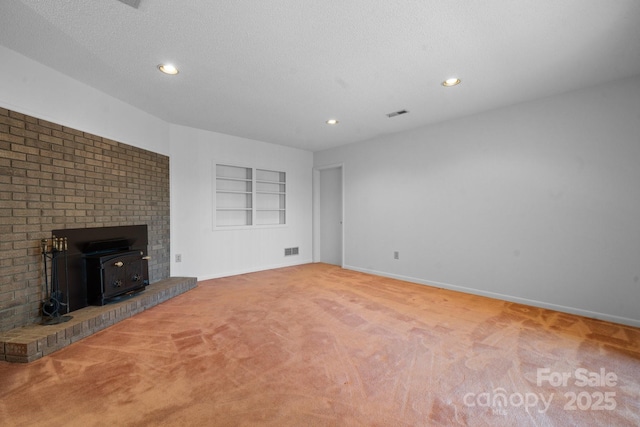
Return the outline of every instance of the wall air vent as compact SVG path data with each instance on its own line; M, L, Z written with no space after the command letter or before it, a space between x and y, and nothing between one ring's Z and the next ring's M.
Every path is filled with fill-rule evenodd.
M407 110L402 110L398 111L390 113L387 114L388 117L391 118L399 115L406 114L410 111Z
M298 255L299 253L299 248L297 247L293 247L291 248L285 248L285 252L284 255L287 256Z

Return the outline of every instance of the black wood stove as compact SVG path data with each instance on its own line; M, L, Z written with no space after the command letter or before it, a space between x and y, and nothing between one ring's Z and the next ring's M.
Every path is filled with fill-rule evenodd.
M68 251L65 252L68 265L59 265L58 270L60 283L68 283L68 303L71 312L89 305L103 305L142 291L149 283L148 231L146 225L122 226L53 230L52 234L68 243Z
M148 261L149 257L145 256L143 251L131 248L127 239L103 240L104 241L89 242L84 250L86 268L87 300L90 305L102 305L142 291L149 284L148 269Z

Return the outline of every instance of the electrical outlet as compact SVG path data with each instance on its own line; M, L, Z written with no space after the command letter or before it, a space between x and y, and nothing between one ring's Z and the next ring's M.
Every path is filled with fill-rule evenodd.
M178 263L182 261L182 255L180 254L175 254L175 262Z
M394 259L399 259L399 253L398 251L394 251Z

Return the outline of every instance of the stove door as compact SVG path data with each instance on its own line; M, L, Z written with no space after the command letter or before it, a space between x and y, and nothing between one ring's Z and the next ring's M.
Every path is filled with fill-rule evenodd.
M88 277L88 284L89 303L95 305L103 305L118 297L143 290L148 283L148 271L147 262L139 251L103 257L98 260L99 268L94 270L97 274L92 278ZM88 262L87 266L90 267L92 263Z

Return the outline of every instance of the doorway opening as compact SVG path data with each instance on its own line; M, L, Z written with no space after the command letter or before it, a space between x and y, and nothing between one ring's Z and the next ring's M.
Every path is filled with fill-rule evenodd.
M343 168L341 164L314 169L314 213L313 222L314 228L313 237L314 247L313 254L314 262L321 262L341 266L343 265L343 205Z

